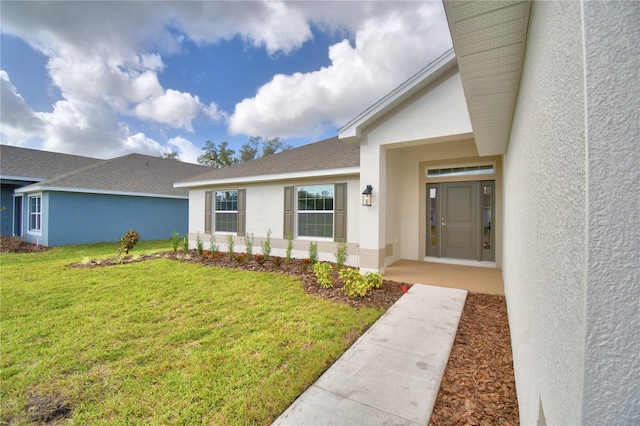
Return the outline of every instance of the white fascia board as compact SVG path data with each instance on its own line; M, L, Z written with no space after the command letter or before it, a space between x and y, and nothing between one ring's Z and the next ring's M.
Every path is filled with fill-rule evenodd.
M187 188L204 186L237 184L248 183L258 183L287 180L296 180L320 177L324 177L348 175L358 175L360 172L360 167L352 167L350 168L345 168L325 170L306 171L302 172L273 174L241 177L191 182L183 182L173 183L175 188L187 187Z
M36 182L40 182L46 180L45 178L37 177L14 176L12 176L14 175L0 175L0 180L10 180L23 181Z
M129 196L133 196L155 198L184 199L188 199L188 196L181 196L165 194L143 193L135 192L115 191L94 189L74 188L49 186L29 185L31 186L20 188L15 190L14 193L48 192L65 192L78 193L95 194L108 195Z
M349 141L360 139L362 129L372 123L381 116L385 114L395 106L411 96L420 88L427 84L441 73L449 69L458 62L453 47L439 57L384 97L369 107L362 113L339 129L338 134L339 139L345 139Z

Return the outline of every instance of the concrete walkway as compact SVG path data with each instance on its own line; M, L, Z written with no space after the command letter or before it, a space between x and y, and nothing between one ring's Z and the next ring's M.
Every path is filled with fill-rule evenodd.
M467 294L464 290L415 284L365 333L308 389L275 421L275 425L426 425L431 415L447 363Z

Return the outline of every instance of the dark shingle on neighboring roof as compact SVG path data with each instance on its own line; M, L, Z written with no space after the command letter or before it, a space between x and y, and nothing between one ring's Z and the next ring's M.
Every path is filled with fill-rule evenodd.
M37 184L35 185L45 188L62 188L86 190L97 190L111 192L139 193L178 196L187 196L189 191L185 188L174 188L173 183L177 181L187 179L208 169L209 167L172 160L138 154L131 154L103 161L69 172Z
M290 173L358 167L360 162L360 148L333 137L328 139L302 146L264 157L221 169L214 169L208 172L186 180L176 180L176 182L182 183L212 181L224 179Z
M5 176L46 179L93 164L104 161L99 159L87 157L30 149L0 144L0 175Z

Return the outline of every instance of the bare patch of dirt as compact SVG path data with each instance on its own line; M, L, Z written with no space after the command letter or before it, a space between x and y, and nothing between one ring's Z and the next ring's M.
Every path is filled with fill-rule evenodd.
M29 421L40 424L55 424L58 420L70 417L72 410L71 403L61 395L41 395L32 394L28 395L25 409L29 417Z
M24 239L20 237L6 236L0 236L0 252L21 253L36 252L48 250L50 248L44 246L31 243L27 243Z

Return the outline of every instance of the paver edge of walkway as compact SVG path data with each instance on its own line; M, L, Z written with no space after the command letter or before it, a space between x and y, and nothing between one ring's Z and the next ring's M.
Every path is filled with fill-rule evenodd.
M396 424L400 425L427 424L431 415L456 334L468 292L463 290L414 283L408 293L404 295L375 322L359 339L276 419L273 425L307 425ZM410 342L410 348L405 345Z

